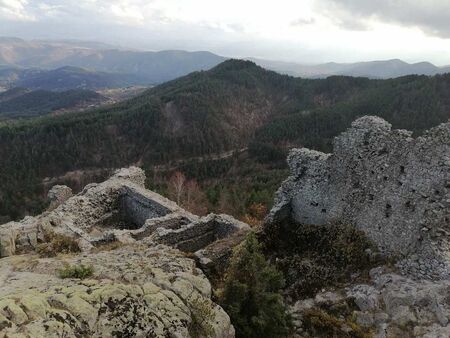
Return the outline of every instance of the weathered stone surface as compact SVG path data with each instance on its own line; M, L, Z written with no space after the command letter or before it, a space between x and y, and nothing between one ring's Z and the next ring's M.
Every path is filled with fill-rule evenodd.
M81 249L85 251L91 249L98 244L113 241L121 241L127 243L138 241L147 238L159 228L158 233L163 235L155 237L155 242L166 243L184 250L193 252L205 247L214 241L229 236L235 231L249 226L225 215L210 215L201 219L160 195L144 188L145 176L142 170L138 168L133 167L119 170L107 181L97 184L91 184L85 187L81 193L68 199L53 209L35 217L29 217L20 222L11 222L0 226L0 257L12 256L16 251L23 252L34 250L39 240L43 242L46 232L56 232L76 239ZM63 186L58 186L49 193L59 203L68 196L68 192ZM58 198L59 194L64 192L64 197Z
M320 293L313 298L297 301L291 308L291 312L297 327L297 332L302 332L303 316L306 312L312 309L321 309L325 311L331 309L331 313L336 313L336 309L350 308L351 312L348 317L353 319L361 327L370 329L375 333L375 337L446 337L445 333L450 331L450 281L445 280L432 282L427 280L417 281L402 276L383 268L371 273L371 278L367 284L359 284Z
M421 278L450 278L450 123L444 124L430 130L420 137L412 138L411 133L403 130L392 130L390 124L378 117L366 116L355 121L350 129L334 139L334 150L332 155L306 149L293 149L288 158L291 175L278 190L274 206L267 220L267 227L274 221L290 217L303 224L325 224L337 221L352 224L363 230L378 246L383 253L397 255L405 259L398 264L402 272Z
M0 257L7 257L0 260L0 337L210 337L234 337L234 330L226 313L211 300L211 284L192 259L186 257L179 249L188 252L202 250L220 240L232 237L224 251L231 254L232 246L238 244L245 236L234 237L236 233L247 233L249 226L227 215L209 215L201 219L161 196L144 188L145 176L141 168L120 169L106 182L86 186L80 194L69 198L69 190L60 186L51 190L50 197L55 203L47 212L35 217L28 217L19 222L11 222L0 226ZM54 258L39 258L35 249L59 238L59 246L76 241L82 253L70 256L56 253ZM57 272L66 264L92 266L95 272L89 280L60 279ZM222 254L220 258L221 264L230 255Z
M211 292L210 284L201 271L196 268L194 261L183 256L179 251L163 246L148 248L134 245L115 250L71 257L59 257L51 259L40 259L34 255L14 256L0 260L0 337L11 337L16 334L22 337L191 337L196 337L195 332L201 332L206 337L234 337L234 331L227 314L210 300ZM57 272L66 264L81 264L94 266L94 275L87 280L57 278ZM207 317L198 319L198 313L206 308Z
M171 245L185 252L195 252L204 248L218 240L226 238L239 231L249 231L250 227L246 224L237 220L230 216L226 215L219 215L211 214L198 220L198 221L183 225L178 228L158 228L152 237L155 242Z
M209 278L215 279L216 278L220 278L226 270L229 264L230 259L233 253L233 248L240 244L246 237L249 231L249 228L243 228L227 237L213 242L204 248L199 250L194 253L196 260L201 268Z
M49 190L48 195L48 199L50 202L50 206L49 204L48 210L53 210L63 203L68 199L73 196L73 194L72 189L66 186L62 185L55 185Z

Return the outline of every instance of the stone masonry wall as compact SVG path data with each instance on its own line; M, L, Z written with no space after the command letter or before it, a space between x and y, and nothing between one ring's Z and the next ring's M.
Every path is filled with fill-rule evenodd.
M275 204L267 220L267 224L290 217L303 224L323 224L337 222L351 223L364 231L379 247L382 252L401 256L406 259L400 264L404 272L432 278L449 278L450 272L450 123L444 124L430 130L420 137L413 138L412 133L404 130L392 130L389 123L377 117L366 116L354 121L350 129L334 139L334 150L331 155L307 149L293 149L287 159L292 174L282 185L277 193Z

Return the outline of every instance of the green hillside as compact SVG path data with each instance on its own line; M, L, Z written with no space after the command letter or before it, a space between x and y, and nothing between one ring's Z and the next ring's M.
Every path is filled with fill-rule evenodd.
M218 161L188 161L182 170L201 181L212 204L217 199L216 190L234 191L234 195L245 200L244 207L250 200L268 203L283 174L284 157L289 147L303 145L324 150L329 149L331 138L348 127L355 117L366 114L374 114L382 116L399 128L407 128L419 132L450 118L449 88L450 76L422 77L412 76L386 81L361 78L339 77L317 80L308 80L290 77L267 71L248 61L228 60L209 71L197 72L151 89L140 96L112 107L89 112L42 118L5 124L0 127L0 213L15 218L42 208L46 190L41 181L46 177L60 176L69 171L119 167L137 163L148 170L157 164L169 164L187 158L207 158L228 151L250 147L249 154ZM253 170L256 166L265 168L256 179Z
M88 90L76 89L60 92L56 92L45 90L35 90L33 91L21 88L14 88L0 94L0 118L6 118L29 117L43 115L56 110L74 108L82 104L97 103L105 99L99 94L93 91Z
M65 91L75 89L95 90L109 88L118 88L136 85L148 84L151 81L141 76L132 74L116 73L112 73L89 70L78 67L67 66L54 69L24 68L4 66L0 68L0 85L8 88L15 87L22 87L37 90Z

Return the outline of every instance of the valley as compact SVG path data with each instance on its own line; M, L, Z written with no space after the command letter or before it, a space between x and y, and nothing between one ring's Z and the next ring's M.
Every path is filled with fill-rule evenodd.
M262 203L266 208L270 207L272 195L282 178L288 149L298 145L329 152L333 137L347 128L353 119L365 114L381 116L398 128L410 129L418 134L432 126L448 120L450 101L447 94L450 83L450 76L438 75L433 77L411 76L388 80L370 80L365 78L335 77L313 80L292 77L265 70L248 61L229 60L207 72L197 72L146 90L134 98L110 106L89 111L14 122L0 127L0 155L4 160L0 164L1 179L0 214L14 219L41 210L44 206L45 189L40 183L46 177L58 177L69 171L115 168L139 162L148 172L149 186L161 192L166 191L171 172L151 172L157 166L175 169L174 163L183 163L178 168L190 179L196 180L205 196L204 207L212 211L227 206L228 212L238 217L244 217L252 205ZM188 159L210 156L248 147L248 152L241 155L199 163Z
M450 1L397 0L217 1L181 0L0 0L0 338L450 338Z

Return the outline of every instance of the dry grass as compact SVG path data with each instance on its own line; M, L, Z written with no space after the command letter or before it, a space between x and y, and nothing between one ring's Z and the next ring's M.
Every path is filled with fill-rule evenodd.
M340 319L320 309L313 308L304 312L303 321L303 325L309 334L315 337L340 338L372 338L373 336L372 332L364 329L351 319Z
M93 253L95 253L107 251L111 251L124 247L126 244L123 243L118 241L113 241L111 242L103 243L95 246L91 251Z
M45 233L45 242L41 243L37 246L36 251L41 257L54 257L59 254L66 254L79 253L81 250L76 240L72 237L67 236L60 234L52 232Z

